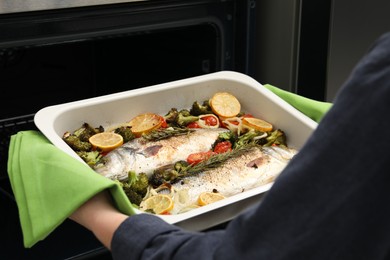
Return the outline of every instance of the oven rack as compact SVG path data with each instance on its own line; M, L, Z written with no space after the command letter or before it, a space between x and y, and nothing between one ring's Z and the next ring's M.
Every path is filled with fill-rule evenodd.
M25 115L11 118L4 119L0 119L0 179L8 178L7 169L7 164L8 152L10 141L11 136L21 131L30 130L38 130L34 123L34 114Z

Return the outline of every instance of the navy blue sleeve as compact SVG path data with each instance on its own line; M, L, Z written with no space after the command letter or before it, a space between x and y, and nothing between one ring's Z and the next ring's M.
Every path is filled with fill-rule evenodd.
M333 105L310 138L277 179L258 206L248 210L232 220L224 230L205 232L189 232L164 222L157 217L143 214L128 218L117 230L112 241L112 252L115 259L290 259L371 259L390 259L390 158L389 154L390 134L390 34L386 34L377 40L364 58L359 62L342 88Z
M213 259L213 255L221 242L224 232L220 230L206 233L198 232L193 232L185 231L173 225L167 223L158 217L148 214L142 214L129 217L120 226L114 235L112 243L112 251L113 259L198 259Z

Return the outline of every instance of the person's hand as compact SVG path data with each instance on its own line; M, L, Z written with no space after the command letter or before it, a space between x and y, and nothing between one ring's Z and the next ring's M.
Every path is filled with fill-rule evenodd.
M119 212L113 205L111 197L108 191L104 191L97 194L82 205L68 218L76 222L93 232L102 244L109 249L111 249L111 242L113 235L115 231L119 226L128 216Z

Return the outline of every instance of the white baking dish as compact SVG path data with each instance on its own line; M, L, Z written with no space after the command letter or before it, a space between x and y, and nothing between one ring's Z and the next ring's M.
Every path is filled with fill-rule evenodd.
M180 108L189 108L194 101L202 102L212 96L215 92L226 91L235 95L241 103L243 111L248 112L257 117L262 118L270 122L277 128L281 129L286 133L289 146L299 150L316 127L316 123L274 94L252 78L244 74L230 71L224 71L166 83L148 87L52 106L44 108L37 112L34 119L36 125L41 132L56 146L77 159L82 161L76 154L61 138L66 131L72 131L79 128L85 121L94 126L102 125L106 129L127 121L139 114L146 112L152 112L164 115L173 107ZM202 230L224 222L231 219L248 207L260 201L263 194L271 187L272 183L236 195L200 208L176 215L164 215L160 217L166 221L190 230Z

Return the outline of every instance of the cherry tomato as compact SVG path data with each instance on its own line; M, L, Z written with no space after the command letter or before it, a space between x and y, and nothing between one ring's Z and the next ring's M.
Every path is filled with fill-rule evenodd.
M253 118L253 115L249 114L244 114L244 115L240 117L242 118Z
M162 122L161 127L163 128L167 128L168 126L168 125L165 119L163 119L165 118L161 116L160 119Z
M238 125L240 123L237 121L232 120L234 119L226 119L228 122L234 125ZM221 121L221 127L226 128L228 128L226 124L223 123L223 121Z
M222 121L221 119L220 123L220 127L223 128L227 128L227 127Z
M230 141L222 141L224 142L220 142L216 144L214 148L214 152L218 154L230 151L232 150L232 145Z
M188 124L187 127L188 128L201 128L197 122L192 122Z
M229 120L230 123L235 125L239 125L239 122L237 121L231 121Z
M210 150L211 151L195 153L191 154L187 157L187 163L192 164L197 164L203 161L208 159L214 154L215 154L214 152Z
M211 126L216 126L218 123L218 121L215 117L211 116L204 116L206 117L202 117L201 120L204 120L206 125Z

